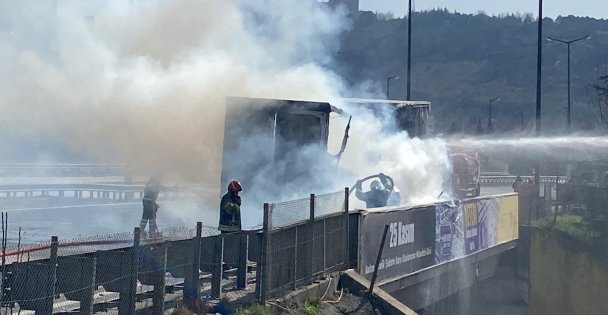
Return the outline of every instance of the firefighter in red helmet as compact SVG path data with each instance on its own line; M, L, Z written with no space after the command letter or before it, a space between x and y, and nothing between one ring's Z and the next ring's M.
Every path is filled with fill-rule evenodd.
M241 232L241 215L240 210L241 202L241 198L238 194L242 189L241 185L238 181L234 180L228 184L228 192L222 197L220 205L220 216L218 229L223 233Z

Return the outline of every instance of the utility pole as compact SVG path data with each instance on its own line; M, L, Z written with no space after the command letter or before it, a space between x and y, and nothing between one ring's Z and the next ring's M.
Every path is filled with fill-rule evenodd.
M537 52L537 77L536 100L536 136L539 137L541 136L541 101L542 77L541 79L542 71L542 22L543 18L542 11L542 0L539 0L539 9L538 24L537 45L538 43Z
M407 91L406 100L411 100L411 43L412 21L412 0L409 0L408 11L408 39L407 72Z
M542 7L542 0L538 0L538 5L539 3L538 16L537 53L537 77L536 100L536 137L541 137L541 101L542 77L541 79L542 71L542 24L543 20ZM540 166L538 161L536 162L534 173L535 186L536 194L535 199L539 198L540 194ZM528 214L531 216L531 213Z
M591 37L589 34L584 36L577 39L568 41L550 37L546 37L548 41L554 41L566 44L567 46L567 77L568 81L567 83L568 87L567 120L567 131L569 135L571 132L571 87L570 72L571 74L570 67L570 45L576 42L587 39Z

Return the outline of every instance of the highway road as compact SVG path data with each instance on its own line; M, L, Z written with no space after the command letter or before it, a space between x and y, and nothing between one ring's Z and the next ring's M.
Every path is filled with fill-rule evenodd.
M131 232L135 226L138 226L141 218L142 210L141 202L108 201L90 200L85 199L81 200L68 199L60 200L56 198L38 198L29 200L25 199L17 201L4 202L1 206L3 211L8 214L8 235L11 243L17 243L19 226L22 230L22 242L29 243L48 241L51 235L56 235L61 239L71 239L98 235ZM196 221L202 221L206 225L213 226L217 225L217 212L210 209L203 209L199 203L193 200L159 200L160 208L157 220L159 228L180 227L196 227Z
M11 243L17 243L19 226L22 228L22 241L28 243L48 241L51 235L56 235L63 239L70 239L98 235L130 232L140 223L142 208L140 201L105 200L61 198L1 199L0 208L9 215L9 238ZM194 227L197 221L202 221L205 226L216 226L218 221L218 214L216 205L205 205L199 200L159 200L160 207L157 220L160 228L179 227ZM513 192L510 185L490 185L482 187L481 195L493 195Z

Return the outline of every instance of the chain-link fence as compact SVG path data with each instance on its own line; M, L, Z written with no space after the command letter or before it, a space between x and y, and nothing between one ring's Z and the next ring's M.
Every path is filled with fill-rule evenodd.
M167 292L179 292L176 296L190 302L202 295L219 299L223 287L245 288L256 280L257 297L264 300L267 294L273 294L311 282L321 274L346 267L348 260L348 189L339 192L265 206L263 231L257 230L220 234L215 227L205 227L200 223L195 227L171 227L162 229L162 238L144 238L137 227L132 233L122 233L63 240L53 237L50 242L34 244L20 244L9 246L3 241L0 292L0 315L12 312L46 314L78 311L83 314L90 314L93 308L114 309L120 314L134 314L135 309L148 308L154 314L161 313L167 299Z
M73 312L78 310L82 314L91 314L94 306L98 308L114 309L120 314L135 314L135 309L147 308L152 314L161 314L167 298L166 293L179 291L178 297L188 301L193 301L203 294L219 298L223 286L243 288L254 279L252 266L259 256L258 231L244 231L236 233L218 235L218 230L198 224L196 228L173 228L165 231L167 237L161 240L140 238L139 227L132 233L64 241L53 237L51 242L29 246L22 246L16 251L3 250L4 263L1 267L0 301L1 309L0 314L6 314L10 312L48 314L59 312ZM23 259L23 255L30 253L29 260ZM170 240L174 237L180 240Z
M265 205L264 218L264 235L260 260L258 264L258 292L260 300L264 301L268 296L278 294L312 282L318 276L347 266L349 260L348 237L349 222L348 217L348 189L338 192L316 196L312 195L307 199Z

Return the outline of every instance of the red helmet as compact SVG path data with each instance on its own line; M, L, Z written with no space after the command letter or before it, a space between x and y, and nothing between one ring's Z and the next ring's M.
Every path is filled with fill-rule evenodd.
M234 180L228 184L228 191L234 193L234 192L238 192L242 191L242 187L241 185L238 181Z

